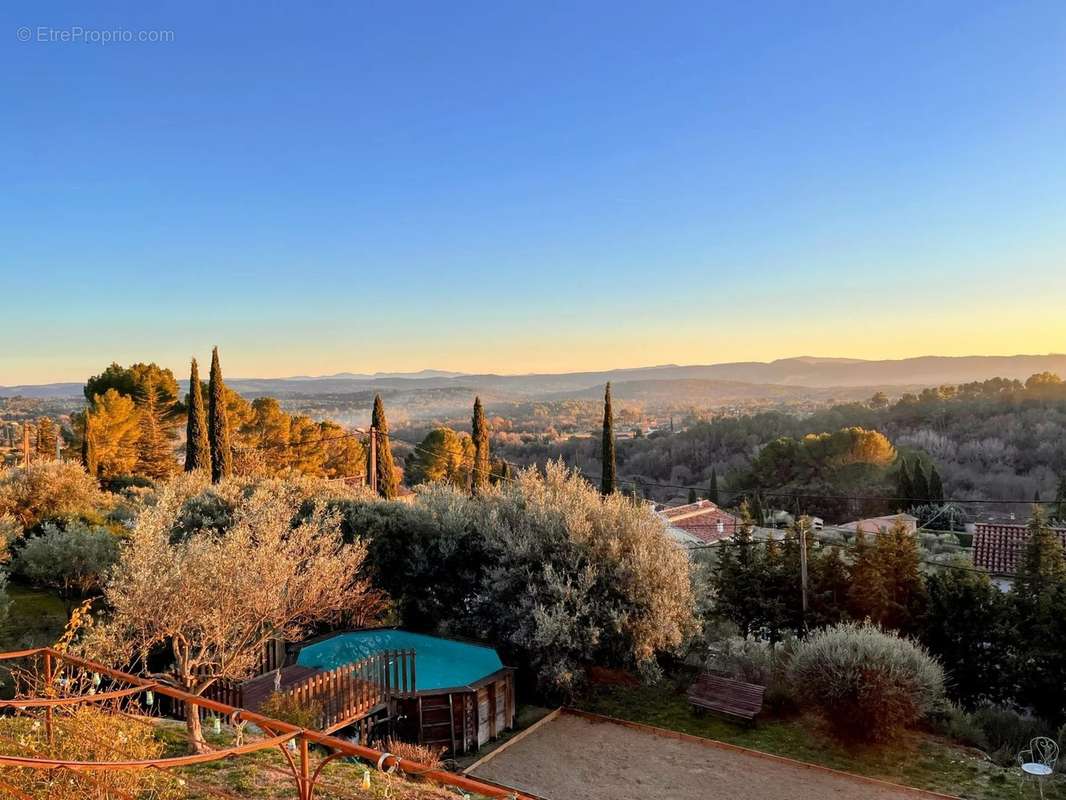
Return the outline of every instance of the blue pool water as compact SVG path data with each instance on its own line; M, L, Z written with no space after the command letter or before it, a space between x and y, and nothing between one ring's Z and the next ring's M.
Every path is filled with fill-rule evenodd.
M345 633L302 647L297 658L297 664L304 667L331 670L348 663L355 662L385 650L415 650L416 688L420 691L468 686L501 669L503 665L494 648L466 643L406 631L389 629Z

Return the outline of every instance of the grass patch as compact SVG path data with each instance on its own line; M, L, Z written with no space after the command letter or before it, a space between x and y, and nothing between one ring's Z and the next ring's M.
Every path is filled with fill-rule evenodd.
M843 745L831 737L819 719L808 714L787 718L762 718L756 726L742 726L711 715L695 716L684 695L685 685L665 679L659 685L642 687L604 687L596 689L575 705L583 710L725 742L822 766L975 800L1017 800L1022 797L1037 796L1035 786L1022 786L1019 769L1003 769L993 764L979 751L959 746L935 736L912 731L889 743L866 746ZM1044 786L1046 800L1066 800L1066 777L1058 775Z

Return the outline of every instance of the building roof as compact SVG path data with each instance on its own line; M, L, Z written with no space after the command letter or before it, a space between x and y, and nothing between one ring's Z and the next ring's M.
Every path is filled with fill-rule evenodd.
M685 534L672 533L673 537L684 543L689 541L689 537L693 537L701 543L711 543L731 537L739 527L739 518L721 509L710 500L701 500L695 503L665 509L659 513L670 527Z
M861 519L836 526L844 530L857 531L861 525L864 532L875 533L879 531L887 531L900 521L905 527L914 532L917 526L918 518L912 515L904 513Z
M1021 523L979 523L975 525L973 544L974 550L974 565L997 575L1012 575L1016 572L1021 553L1028 538L1028 530L1026 525ZM1057 534L1064 547L1066 547L1066 528L1055 527L1051 530Z

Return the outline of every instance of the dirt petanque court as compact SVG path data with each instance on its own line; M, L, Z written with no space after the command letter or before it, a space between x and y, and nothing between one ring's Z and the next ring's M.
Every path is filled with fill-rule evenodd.
M946 797L761 754L704 739L570 711L557 712L467 769L469 775L550 800L646 800L653 797L665 800L920 800Z

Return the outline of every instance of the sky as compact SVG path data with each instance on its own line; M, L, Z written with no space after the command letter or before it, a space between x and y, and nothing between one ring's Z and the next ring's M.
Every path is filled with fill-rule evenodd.
M752 360L808 355L864 358L1066 352L1066 3L1047 2L532 2L94 3L5 2L0 19L0 385L81 380L112 362L156 361L179 372L218 344L226 373L235 377L438 369L516 373Z

